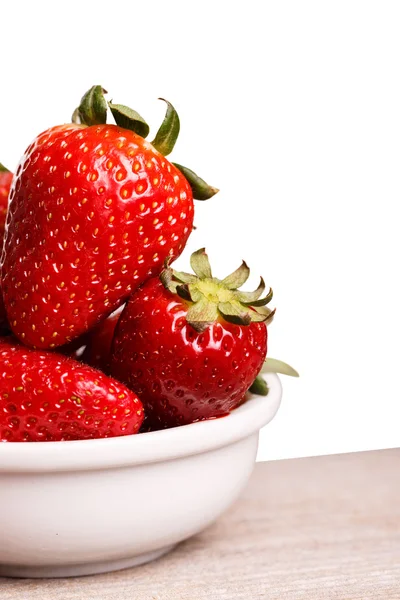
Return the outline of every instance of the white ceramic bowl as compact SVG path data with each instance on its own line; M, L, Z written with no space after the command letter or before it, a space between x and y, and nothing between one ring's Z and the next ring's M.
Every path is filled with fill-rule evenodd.
M257 451L259 430L273 418L280 404L282 390L279 377L269 373L266 377L270 390L266 397L250 395L248 401L226 417L197 423L168 430L102 440L0 444L0 575L22 577L60 577L92 574L134 566L161 556L179 542L201 531L222 514L242 490L254 466Z

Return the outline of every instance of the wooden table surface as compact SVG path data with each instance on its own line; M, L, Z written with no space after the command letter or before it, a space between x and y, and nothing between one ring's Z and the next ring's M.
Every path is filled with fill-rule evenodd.
M400 449L281 461L258 464L247 488L233 508L215 524L203 533L177 547L173 552L155 562L136 568L103 575L57 580L17 580L0 578L0 600L228 600L364 600L371 599L400 600Z

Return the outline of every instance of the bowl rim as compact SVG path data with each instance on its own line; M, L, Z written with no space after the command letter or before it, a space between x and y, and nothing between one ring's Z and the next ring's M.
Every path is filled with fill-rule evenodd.
M267 397L249 393L247 401L226 416L164 430L139 434L99 439L56 442L5 442L0 445L0 472L14 473L97 470L133 466L161 462L211 451L229 445L257 432L274 417L280 405L282 394L282 386L277 374L269 373L263 376L267 382L269 390Z

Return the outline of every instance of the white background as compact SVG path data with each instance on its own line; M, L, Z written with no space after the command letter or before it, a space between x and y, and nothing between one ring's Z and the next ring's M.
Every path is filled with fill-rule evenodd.
M32 137L49 126L67 121L83 93L93 84L102 84L116 102L127 103L144 115L156 130L164 114L164 104L156 100L160 95L174 103L181 117L181 135L172 158L190 167L222 191L209 203L197 203L196 230L179 265L186 268L191 250L206 245L217 275L225 275L245 258L253 270L252 283L256 285L260 273L275 290L276 319L270 328L269 355L286 360L301 372L300 380L284 379L284 400L276 419L262 431L259 460L398 446L400 442L400 391L399 376L400 305L399 274L400 250L398 209L400 186L400 4L388 1L372 1L186 2L36 2L4 2L0 14L1 95L0 100L0 160L13 168Z

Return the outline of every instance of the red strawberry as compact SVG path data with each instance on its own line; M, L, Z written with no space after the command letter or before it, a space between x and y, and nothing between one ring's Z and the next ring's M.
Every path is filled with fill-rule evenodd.
M83 362L104 372L107 373L109 369L109 363L112 343L116 326L121 315L121 311L117 311L97 325L86 337L86 346L80 359Z
M0 252L3 245L3 240L8 204L8 198L12 180L13 174L9 171L0 163ZM7 320L2 298L1 289L0 290L0 333L7 327Z
M143 420L143 407L136 395L120 384L92 368L55 353L31 350L5 338L0 338L0 441L54 441L111 437L137 433Z
M9 171L0 163L0 245L2 248L5 224L7 212L8 200L9 193L13 176L13 174Z
M165 120L152 144L143 139L149 128L137 113L119 105L109 104L118 125L106 125L107 104L101 86L95 86L84 97L73 118L83 123L54 127L39 135L27 150L19 165L10 194L8 228L2 262L2 282L4 302L11 328L16 336L26 344L34 347L51 348L63 345L87 331L122 304L136 287L153 274L159 273L166 258L174 259L180 254L192 229L193 219L192 190L186 177L193 178L192 186L197 197L211 196L216 191L184 169L185 175L164 157L173 148L179 128L178 117L169 102Z
M169 427L227 414L241 403L247 390L262 367L267 351L267 323L271 321L274 313L264 306L272 297L272 290L264 299L260 298L265 288L263 279L255 292L244 292L237 290L249 277L249 269L245 263L235 272L223 280L213 278L207 256L202 249L192 255L191 264L197 276L166 269L161 275L161 279L153 278L144 284L129 300L121 316L114 339L111 363L111 374L136 392L143 402L150 426L154 428Z

